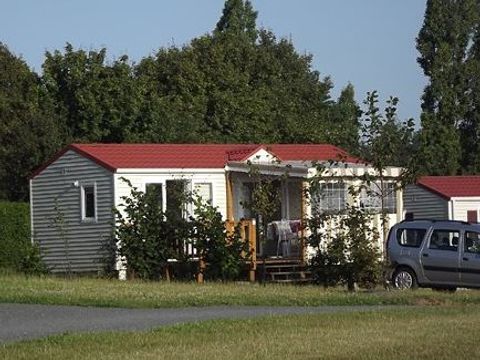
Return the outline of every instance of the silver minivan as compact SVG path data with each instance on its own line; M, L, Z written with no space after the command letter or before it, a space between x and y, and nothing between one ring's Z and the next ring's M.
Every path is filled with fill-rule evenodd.
M390 266L387 278L396 289L409 289L419 287L428 287L436 289L454 290L458 287L471 288L480 288L480 225L457 221L411 220L394 225L390 231L387 243L387 254Z

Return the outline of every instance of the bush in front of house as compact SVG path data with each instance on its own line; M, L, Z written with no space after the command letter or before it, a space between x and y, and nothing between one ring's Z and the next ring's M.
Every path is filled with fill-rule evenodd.
M190 240L195 246L201 259L205 264L205 270L201 266L199 270L204 274L207 279L222 280L238 280L250 255L247 242L243 241L240 235L240 229L236 228L230 234L227 230L222 215L217 208L200 198L193 199L194 209L194 217L191 218L192 226L192 231Z
M151 196L133 187L129 180L123 179L130 188L130 195L122 197L123 202L118 208L114 209L116 219L115 236L118 241L120 255L126 260L129 273L135 277L152 280L165 279L170 279L170 272L168 260L175 258L174 244L176 243L176 236L182 229L182 224L177 223L178 229L171 228L171 223L165 220L165 216L161 204L155 196Z
M206 279L215 280L233 280L239 278L241 272L248 257L248 245L241 240L238 229L231 234L227 232L221 213L209 203L181 191L178 194L178 206L182 209L187 209L186 202L193 202L194 210L194 216L187 218L178 209L169 209L163 211L161 203L155 193L143 192L134 187L127 179L123 179L130 188L130 195L122 197L122 203L114 210L116 218L115 240L118 244L120 256L125 259L129 273L134 277L152 280L170 280L173 274L180 275L175 270L183 268L191 268L191 263L198 262L197 273L204 275ZM187 247L196 249L196 254L186 251ZM172 268L171 259L175 260L175 269ZM191 274L191 270L185 273Z
M380 282L382 271L381 255L377 245L379 237L377 229L372 225L371 216L363 209L353 206L349 206L344 214L337 214L333 215L321 214L312 217L308 222L310 234L306 241L317 251L310 261L310 267L313 277L316 282L325 286L334 286L338 284L346 285L350 291L354 290L356 285L366 288L371 288Z
M17 202L0 202L0 268L10 269L31 274L45 273L47 270L42 261L38 246L32 245L31 238L29 204Z

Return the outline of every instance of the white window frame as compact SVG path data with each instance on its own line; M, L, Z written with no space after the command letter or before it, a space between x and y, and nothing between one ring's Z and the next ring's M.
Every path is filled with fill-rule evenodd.
M96 182L92 182L94 183L87 183L81 184L80 189L80 199L81 217L81 221L85 223L88 223L97 222L98 218L97 194L97 187ZM86 204L85 189L91 187L93 187L94 206L94 217L86 217Z
M370 211L381 212L382 208L381 203L381 197L380 188L381 186L379 181L375 181L370 183L369 189L362 188L360 192L360 204L363 209ZM397 191L395 188L395 183L390 181L386 181L383 185L387 188L387 192L384 197L384 206L388 213L396 213L397 209Z
M196 194L197 186L207 186L209 190L210 196L210 198L208 199L204 199L202 196L202 200L207 202L213 205L213 184L210 182L194 182L192 185L193 191L195 195L199 195L197 192Z
M342 181L332 182L319 183L318 193L314 195L313 202L313 207L314 211L321 213L337 212L341 212L345 210L347 206L348 192L347 185ZM335 206L331 206L333 202Z

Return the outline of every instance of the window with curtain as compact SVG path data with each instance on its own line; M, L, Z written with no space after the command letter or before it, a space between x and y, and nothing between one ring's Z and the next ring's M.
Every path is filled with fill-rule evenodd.
M318 191L312 199L312 209L317 212L321 213L328 212L339 212L343 211L346 207L347 199L347 193L348 193L346 185L342 182L338 182L334 183L328 183L320 184Z

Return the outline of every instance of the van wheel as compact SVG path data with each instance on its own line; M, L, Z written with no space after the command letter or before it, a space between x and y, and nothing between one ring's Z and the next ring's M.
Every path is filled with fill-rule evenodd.
M409 268L402 267L397 269L392 277L392 281L394 288L401 290L414 289L418 288L418 283L414 271Z

